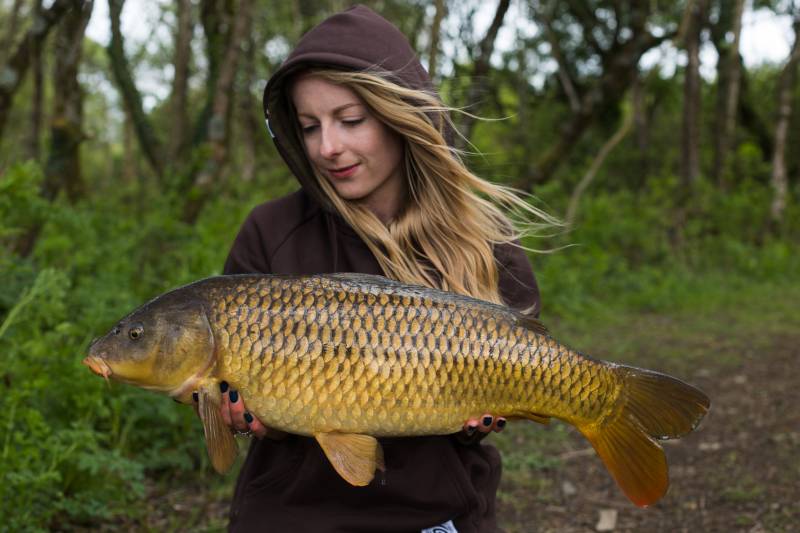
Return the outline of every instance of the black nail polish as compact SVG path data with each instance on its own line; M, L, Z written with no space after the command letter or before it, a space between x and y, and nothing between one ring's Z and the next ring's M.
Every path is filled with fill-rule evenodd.
M498 429L500 429L504 428L506 424L506 420L504 419L498 419L497 424Z
M227 392L229 387L228 383L225 381L221 381L219 387L220 385L220 391L223 393Z
M199 402L199 396L198 392L193 392L192 394L192 398L194 402Z
M482 421L483 425L488 427L492 425L493 419L491 416L485 416Z
M244 414L244 418L247 423L249 424L253 422L253 417L249 412L245 412Z
M229 394L229 399L231 403L236 403L238 400L238 393L237 391L232 389Z

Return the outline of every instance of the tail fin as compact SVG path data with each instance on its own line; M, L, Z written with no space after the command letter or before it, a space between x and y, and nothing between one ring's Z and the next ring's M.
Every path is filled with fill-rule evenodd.
M622 390L615 411L599 422L579 428L596 450L614 479L632 502L641 507L653 504L663 496L668 486L668 470L663 450L658 441L682 436L694 430L710 407L710 401L703 392L677 379L656 372L619 365L615 370L622 377Z

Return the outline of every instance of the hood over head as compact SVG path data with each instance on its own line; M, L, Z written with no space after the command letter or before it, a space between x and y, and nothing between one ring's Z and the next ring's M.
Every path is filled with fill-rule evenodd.
M269 80L263 95L263 105L268 128L279 152L306 191L310 193L324 208L333 209L315 180L311 166L305 154L303 143L294 127L295 111L286 90L288 82L293 75L310 68L327 67L344 70L365 71L375 71L387 75L389 79L404 87L435 93L431 80L407 39L397 27L367 7L357 5L326 19L303 36L293 51Z

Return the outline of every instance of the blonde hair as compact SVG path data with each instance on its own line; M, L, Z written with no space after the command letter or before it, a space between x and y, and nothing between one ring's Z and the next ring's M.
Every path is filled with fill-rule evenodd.
M458 151L448 145L444 134L447 128L455 129L449 119L450 108L444 105L436 95L400 86L380 73L317 69L308 73L330 82L350 88L361 98L376 118L400 136L404 143L404 164L409 194L405 207L386 225L366 207L340 197L330 182L315 169L316 180L335 208L367 245L388 277L405 282L443 289L497 303L502 303L498 288L499 274L494 254L494 245L509 243L560 224L558 220L520 198L513 189L481 179L466 168Z

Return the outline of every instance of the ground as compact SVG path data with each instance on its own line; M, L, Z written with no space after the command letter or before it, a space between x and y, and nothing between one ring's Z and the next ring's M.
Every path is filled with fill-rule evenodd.
M703 367L695 367L692 381L712 398L712 409L696 433L681 440L667 443L665 447L670 467L671 485L666 497L648 509L635 508L619 491L586 441L575 430L564 431L568 436L558 444L559 465L531 472L512 472L502 483L500 513L503 526L509 533L534 531L563 533L596 531L601 514L616 511L615 531L724 532L796 531L800 523L800 464L796 456L800 440L800 412L796 408L800 400L800 334L780 336L757 348L744 347L738 363L715 364L717 354L711 353ZM686 365L662 364L659 369L685 376Z

